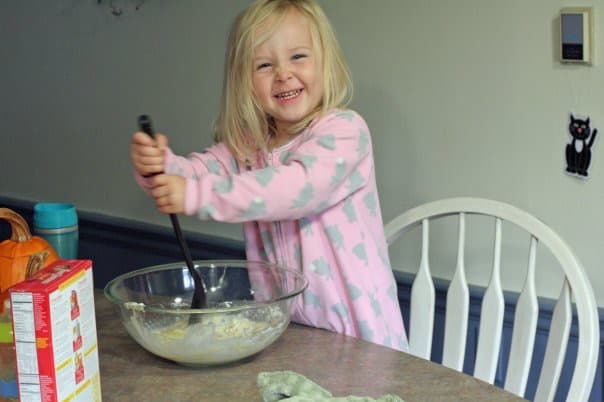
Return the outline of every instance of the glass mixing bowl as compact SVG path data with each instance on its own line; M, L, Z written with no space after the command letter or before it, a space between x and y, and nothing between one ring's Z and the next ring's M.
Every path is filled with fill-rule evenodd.
M122 322L130 336L141 346L155 355L187 366L203 366L230 363L249 357L259 352L275 341L284 332L290 321L292 301L306 289L309 281L299 272L269 263L240 260L194 260L195 269L201 274L207 298L207 308L191 309L190 305L194 287L194 283L184 262L153 266L133 271L117 277L109 282L104 289L105 296L117 307Z

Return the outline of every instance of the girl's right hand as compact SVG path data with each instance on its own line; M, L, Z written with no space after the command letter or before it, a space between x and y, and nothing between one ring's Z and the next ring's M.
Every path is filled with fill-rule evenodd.
M133 165L137 173L143 176L147 176L163 172L164 170L165 150L168 144L168 140L166 136L162 134L156 134L154 139L142 132L137 132L133 134L130 146L130 152Z

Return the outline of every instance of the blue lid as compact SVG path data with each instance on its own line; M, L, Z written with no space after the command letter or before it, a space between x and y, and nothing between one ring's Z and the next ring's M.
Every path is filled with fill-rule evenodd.
M34 227L47 229L68 227L73 226L78 224L78 219L76 209L74 205L69 203L49 203L43 202L41 203L37 203L34 207L34 213L33 217Z
M18 391L17 380L15 379L4 380L0 379L0 396L13 398L17 398L19 396Z

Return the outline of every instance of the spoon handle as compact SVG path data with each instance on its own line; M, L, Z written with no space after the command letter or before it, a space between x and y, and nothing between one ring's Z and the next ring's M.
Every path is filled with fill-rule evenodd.
M207 307L207 302L202 280L201 276L195 269L189 249L183 235L177 215L172 213L173 214L169 214L173 228L176 237L190 274L192 276L194 283L194 292L191 304L192 309L204 308ZM153 138L155 137L155 132L152 125L150 117L146 115L142 115L138 117L138 122L140 130Z

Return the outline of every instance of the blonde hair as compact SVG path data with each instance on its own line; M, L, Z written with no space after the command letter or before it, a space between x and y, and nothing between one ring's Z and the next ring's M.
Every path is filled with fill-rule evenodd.
M311 35L314 47L318 50L322 64L324 94L321 102L306 118L291 128L291 133L297 133L307 126L324 111L335 108L345 108L351 100L353 87L350 73L332 27L324 12L314 0L256 0L237 17L231 30L227 48L221 105L214 129L214 139L225 143L238 161L254 160L258 151L266 149L270 133L274 130L272 120L262 109L256 100L254 95L252 78L254 53L257 46L265 40L279 25L289 10L295 9L308 19L311 27ZM268 22L272 24L259 35L260 28L266 28Z

